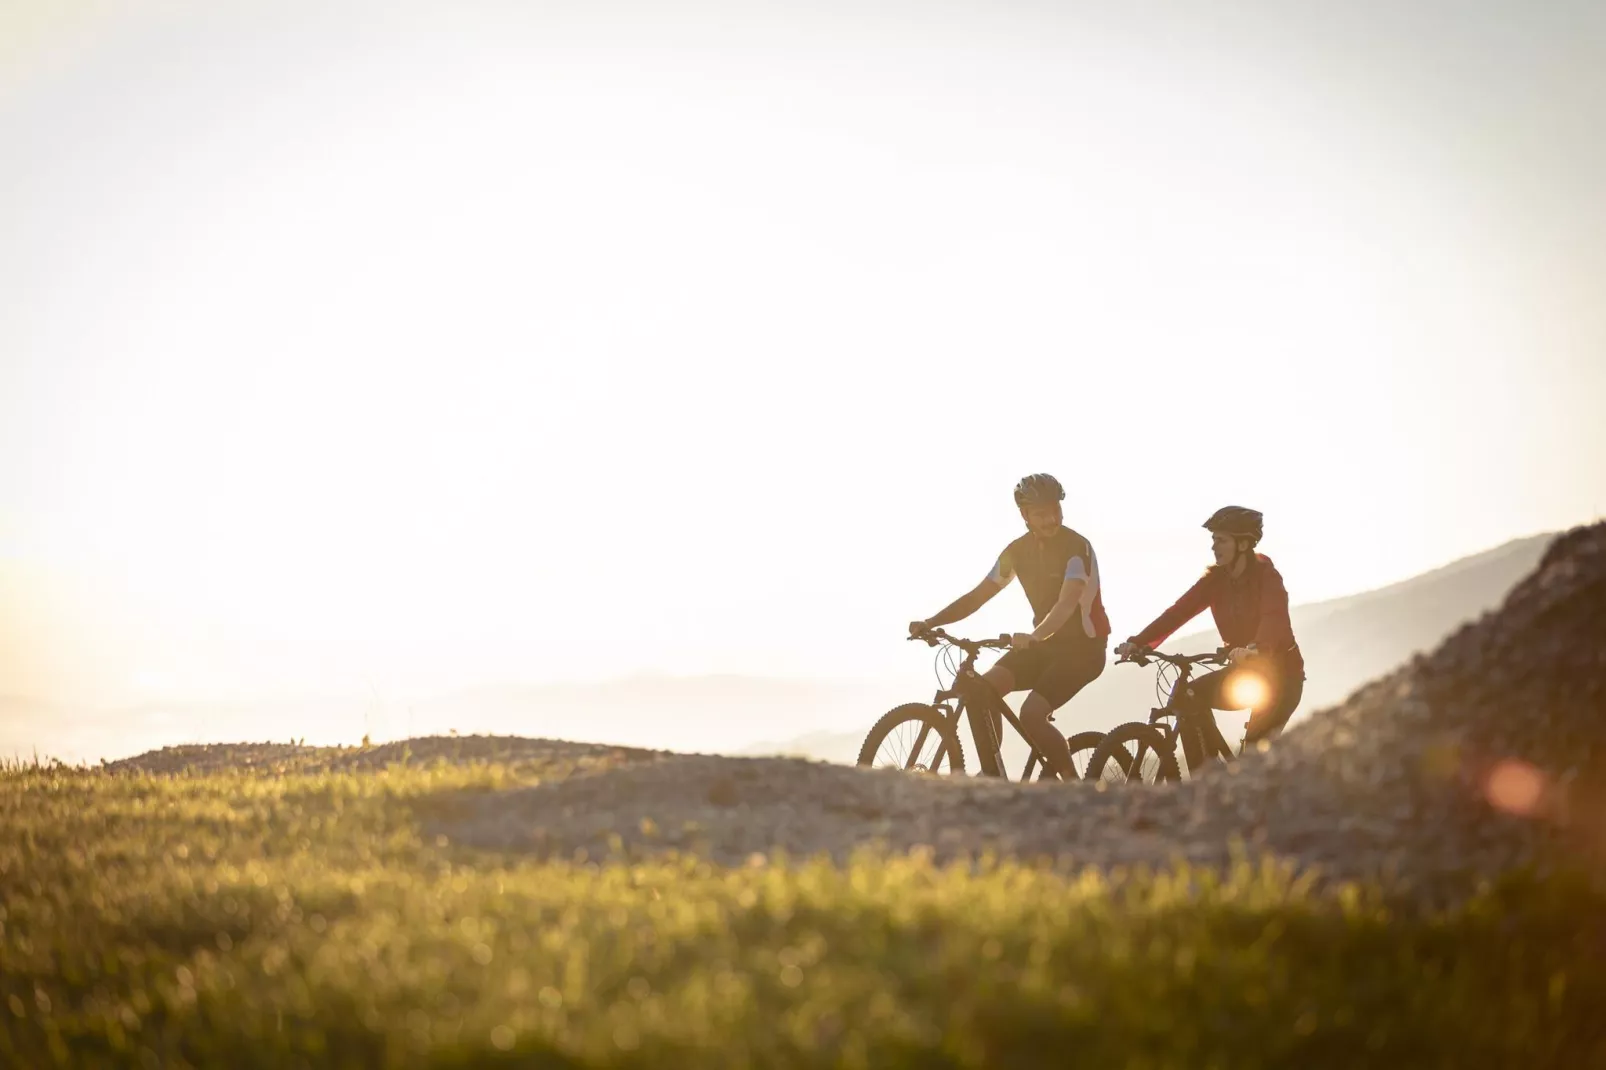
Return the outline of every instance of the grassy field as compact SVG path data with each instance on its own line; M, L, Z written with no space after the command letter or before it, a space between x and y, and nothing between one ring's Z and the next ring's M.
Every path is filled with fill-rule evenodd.
M263 772L165 778L31 767L0 772L0 1065L261 1066L1066 1066L1606 1066L1606 902L1575 884L1510 883L1449 916L1395 917L1366 889L1318 897L1272 866L1244 866L1224 880L1176 872L1112 881L999 864L973 873L912 859L863 859L848 867L771 860L728 871L683 858L650 865L472 855L422 831L463 794L571 772L566 766L524 763L339 773Z

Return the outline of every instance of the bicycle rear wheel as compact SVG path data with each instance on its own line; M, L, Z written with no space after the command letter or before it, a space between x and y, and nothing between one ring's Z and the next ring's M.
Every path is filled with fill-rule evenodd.
M1084 731L1068 736L1067 743L1078 778L1085 778L1094 751L1105 735L1096 731ZM1055 779L1052 770L1034 748L1028 759L1021 778L1023 782L1034 779L1045 780Z
M1119 784L1176 781L1181 778L1175 754L1160 731L1147 724L1133 722L1119 726L1105 734L1090 758L1085 776L1088 780Z
M965 769L962 747L950 724L939 708L927 704L911 703L898 706L884 714L871 729L862 745L856 764L861 767L878 768L895 768L911 771L925 771L952 775L963 774Z

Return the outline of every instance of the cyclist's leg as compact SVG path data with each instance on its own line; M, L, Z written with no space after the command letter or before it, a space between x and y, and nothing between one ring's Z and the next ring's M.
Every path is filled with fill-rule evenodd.
M994 740L1001 744L1003 736L1003 716L999 709L1007 695L1018 689L1016 674L1023 673L1029 676L1035 675L1030 664L1022 665L1021 659L1010 660L1016 652L1010 651L996 664L984 674L983 678L991 685L999 703L990 707L990 721ZM972 720L972 729L974 734L976 723Z
M1194 715L1189 718L1189 725L1179 733L1190 777L1203 767L1208 758L1218 747L1221 753L1230 753L1230 748L1222 737L1216 724L1214 710L1227 708L1223 690L1231 674L1231 669L1221 669L1203 675L1193 680L1180 693L1173 696L1173 703Z
M1057 707L1041 690L1034 690L1027 696L1020 710L1021 727L1028 742L1045 760L1049 768L1062 780L1077 779L1067 742L1059 733L1049 719Z
M1052 652L1052 660L1048 662L1021 708L1021 724L1029 742L1045 758L1061 780L1075 780L1077 776L1066 740L1050 721L1051 716L1085 686L1102 674L1107 660L1107 644L1103 641L1073 641L1050 645L1047 649Z
M1303 675L1296 678L1283 677L1272 682L1273 692L1269 702L1261 709L1252 710L1246 729L1244 747L1248 747L1264 739L1272 738L1279 734L1297 708L1302 697L1304 685Z

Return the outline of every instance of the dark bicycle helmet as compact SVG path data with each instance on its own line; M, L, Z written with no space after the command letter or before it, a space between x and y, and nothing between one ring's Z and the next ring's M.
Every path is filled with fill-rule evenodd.
M1044 473L1035 473L1022 478L1014 488L1014 499L1018 507L1023 508L1034 505L1054 504L1064 500L1065 493L1059 481L1051 475Z
M1263 516L1259 511L1245 507L1231 505L1220 508L1208 518L1202 526L1212 533L1223 533L1236 537L1247 538L1257 543L1263 536Z

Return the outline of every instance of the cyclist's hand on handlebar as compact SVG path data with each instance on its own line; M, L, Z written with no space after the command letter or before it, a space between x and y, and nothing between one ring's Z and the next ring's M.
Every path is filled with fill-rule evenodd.
M1144 646L1133 641L1129 640L1116 645L1114 651L1119 659L1136 659L1144 650Z
M924 633L930 630L930 625L928 621L924 620L916 620L909 623L908 628L910 638L917 638Z
M1017 632L1009 636L1011 645L1015 650L1024 649L1034 644L1039 641L1030 633L1024 632Z
M1230 650L1227 654L1227 659L1231 664L1236 665L1254 657L1258 652L1253 643L1247 646L1237 647Z

